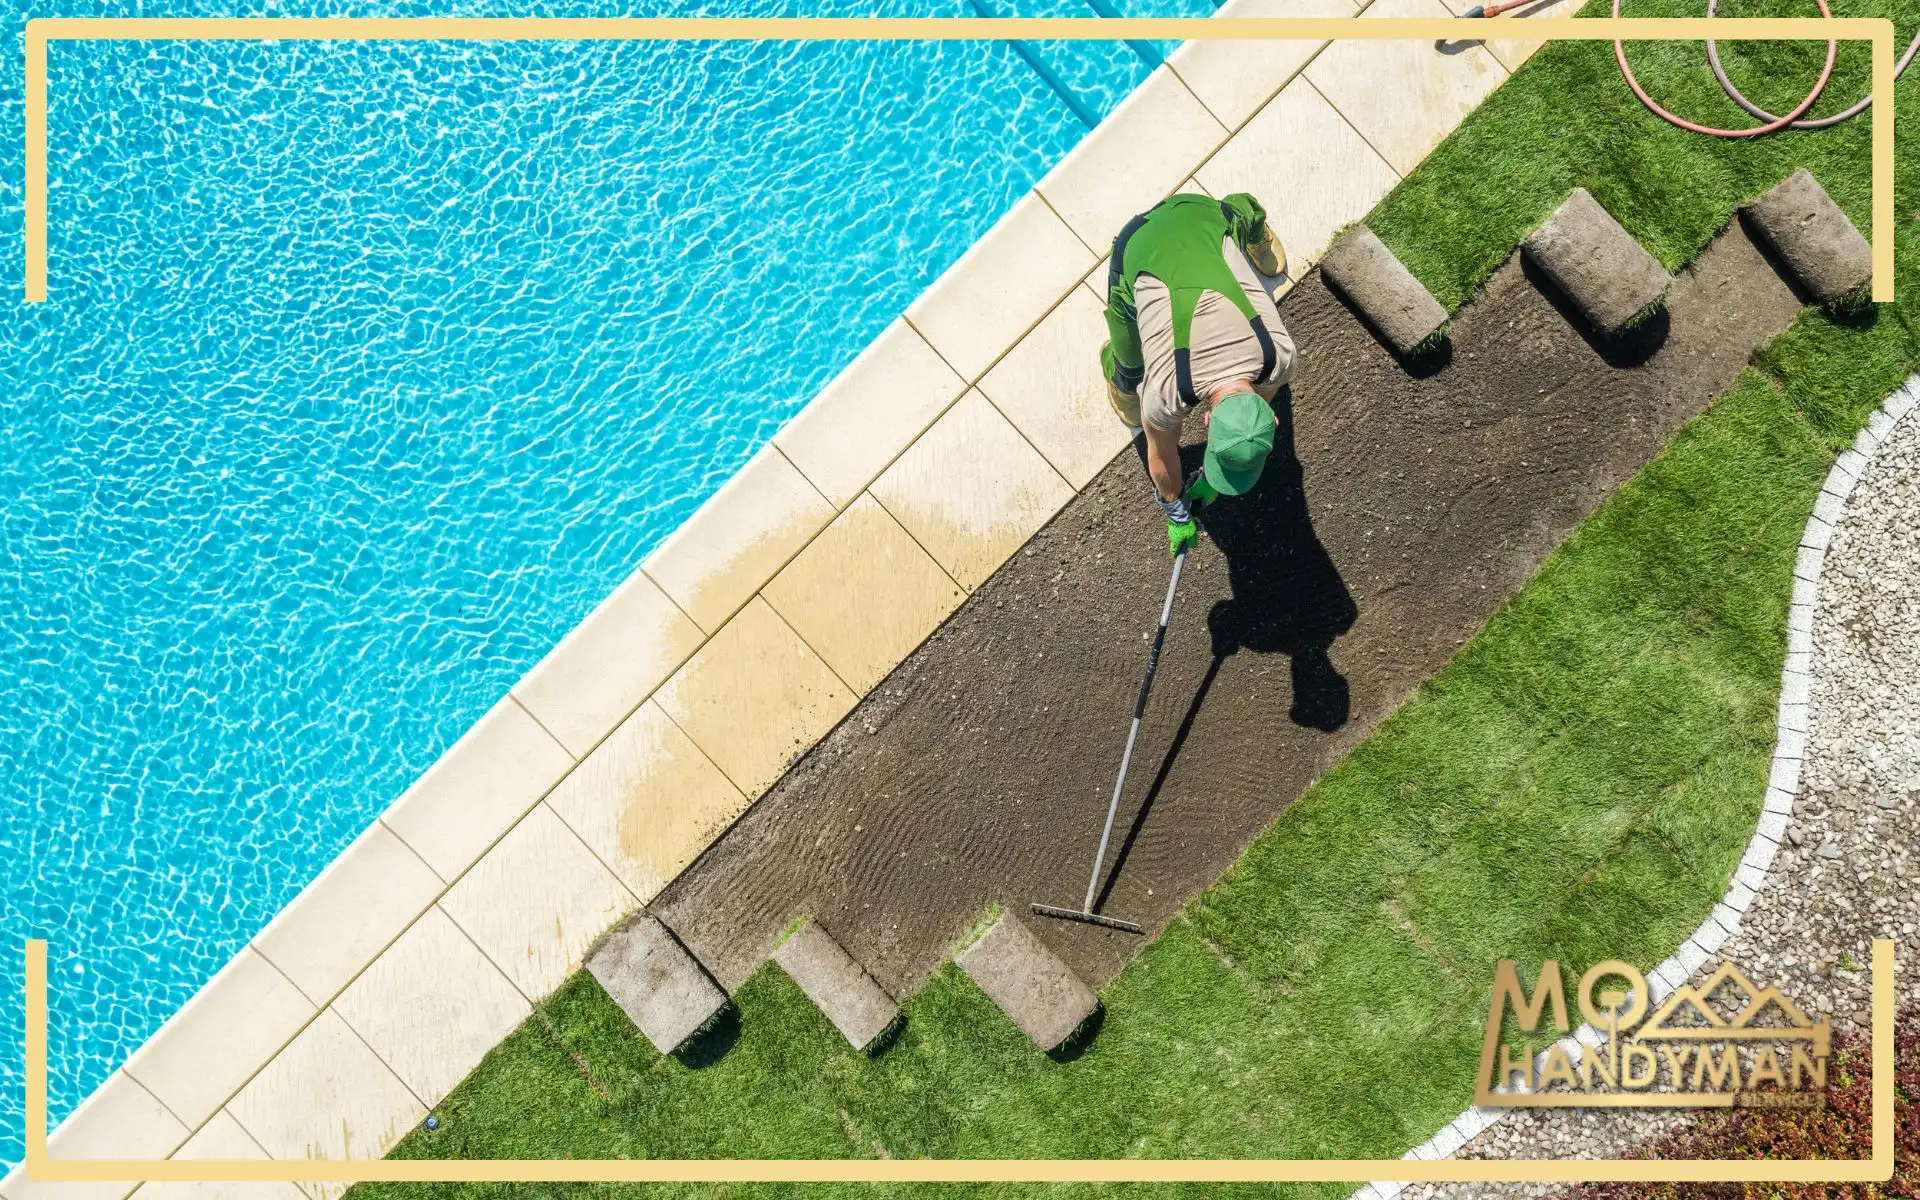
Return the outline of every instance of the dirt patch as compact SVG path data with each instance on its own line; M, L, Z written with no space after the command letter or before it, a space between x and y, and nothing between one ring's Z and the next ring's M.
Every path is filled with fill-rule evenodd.
M1515 258L1454 321L1451 359L1411 376L1312 274L1280 306L1302 353L1274 456L1256 493L1218 505L1186 570L1119 824L1105 910L1159 929L1189 897L1211 884L1276 816L1432 674L1526 581L1551 549L1737 376L1752 350L1795 319L1801 304L1736 225L1677 280L1668 310L1619 346L1591 342ZM793 916L814 916L894 995L915 989L991 902L1079 904L1169 568L1162 520L1136 454L1124 453L655 902L653 907L729 989L754 971ZM1144 942L1126 934L1037 918L1030 926L1088 982L1107 981Z

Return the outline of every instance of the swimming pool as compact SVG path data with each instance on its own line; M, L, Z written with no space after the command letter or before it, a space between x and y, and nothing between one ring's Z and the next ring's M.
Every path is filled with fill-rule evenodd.
M50 63L50 303L20 304L20 146L8 145L0 205L0 483L10 598L0 613L0 655L17 697L0 722L6 880L0 895L0 1161L21 1155L21 938L52 939L51 1115L62 1117L1081 136L1077 107L1104 113L1146 74L1142 56L1118 43L1036 48L1073 105L1007 45L189 44L56 44ZM282 4L64 6L70 15L299 15ZM355 8L344 15L595 15L615 10L562 5ZM840 0L808 14L967 15L967 0ZM19 130L21 6L13 8L0 103ZM776 15L797 7L718 0L649 14ZM1088 15L1083 0L995 0L996 13ZM1133 14L1204 13L1207 0L1132 0Z

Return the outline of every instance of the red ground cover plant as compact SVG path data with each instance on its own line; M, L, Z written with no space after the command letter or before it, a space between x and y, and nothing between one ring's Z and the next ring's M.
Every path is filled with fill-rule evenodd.
M1669 1133L1629 1153L1628 1157L1667 1159L1847 1159L1871 1156L1871 1056L1869 1038L1852 1029L1835 1033L1826 1107L1809 1110L1730 1109L1708 1111L1690 1126ZM1835 1197L1870 1200L1886 1197L1920 1198L1920 1073L1920 1009L1908 1008L1898 1014L1895 1024L1895 1116L1896 1164L1893 1179L1883 1183L1800 1184L1780 1183L1585 1183L1564 1194L1565 1200L1757 1200L1777 1197L1789 1200Z

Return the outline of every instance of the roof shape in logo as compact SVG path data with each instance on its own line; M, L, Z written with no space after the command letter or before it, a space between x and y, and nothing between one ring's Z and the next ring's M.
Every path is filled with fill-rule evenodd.
M1808 1037L1814 1034L1815 1024L1807 1014L1774 987L1758 988L1732 963L1725 963L1697 987L1685 985L1675 990L1637 1033L1641 1040L1653 1040ZM1720 1016L1707 1000L1721 987L1731 985L1746 1001L1731 1020ZM1787 1026L1764 1026L1754 1023L1771 1009L1786 1019ZM1691 1016L1702 1023L1678 1024Z

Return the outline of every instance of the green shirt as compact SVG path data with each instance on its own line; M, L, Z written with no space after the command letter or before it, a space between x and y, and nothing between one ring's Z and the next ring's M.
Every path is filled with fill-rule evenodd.
M1135 294L1136 281L1146 274L1167 287L1171 306L1175 363L1184 402L1197 403L1188 360L1194 310L1205 292L1221 294L1242 312L1266 352L1266 375L1275 367L1272 337L1225 256L1223 241L1243 246L1255 243L1265 232L1265 210L1251 194L1236 193L1218 201L1205 195L1181 194L1169 198L1129 223L1116 238L1110 260L1106 316L1110 337L1102 362L1106 377L1127 392L1136 392L1145 373Z

